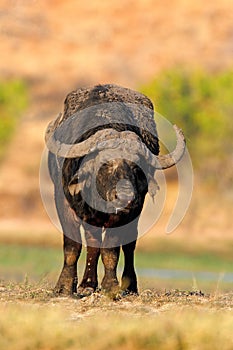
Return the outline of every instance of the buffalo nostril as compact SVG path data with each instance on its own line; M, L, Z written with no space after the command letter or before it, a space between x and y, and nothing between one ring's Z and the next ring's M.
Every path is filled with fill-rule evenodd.
M133 200L134 196L134 194L132 193L118 193L117 195L117 199L123 204L128 204Z
M126 205L130 203L134 198L134 189L132 184L129 180L125 179L119 180L116 186L116 196L117 198L121 203Z

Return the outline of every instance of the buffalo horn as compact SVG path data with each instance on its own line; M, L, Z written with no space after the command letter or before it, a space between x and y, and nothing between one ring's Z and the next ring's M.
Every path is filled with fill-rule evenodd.
M50 123L46 131L45 138L46 144L50 152L59 157L68 158L73 158L82 157L91 152L104 150L109 148L113 149L119 147L121 149L134 151L144 157L150 165L157 169L164 169L174 166L182 157L185 150L185 139L182 130L175 125L173 126L176 133L177 139L176 148L171 153L164 155L154 155L141 140L140 137L131 131L125 131L119 132L114 129L106 129L100 130L86 140L75 144L65 144L54 138L54 132L62 116L60 114L55 121Z

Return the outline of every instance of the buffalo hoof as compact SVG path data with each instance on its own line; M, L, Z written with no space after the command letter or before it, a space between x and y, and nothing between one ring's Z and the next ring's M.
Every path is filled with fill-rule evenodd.
M102 281L101 288L101 292L105 295L111 299L116 300L120 299L120 294L121 290L118 281L115 279L108 279L110 280L105 279Z
M54 289L54 293L57 295L71 296L72 294L76 292L77 286L77 280L76 278L72 279L59 278L59 279Z
M70 296L74 293L72 287L71 289L66 287L65 285L58 285L60 286L56 286L54 289L54 291L55 295L62 296Z
M139 294L137 290L135 291L130 290L126 289L127 290L122 290L121 293L121 297L134 296L138 296Z
M80 299L86 297L90 296L91 295L95 292L95 289L91 287L81 287L79 286L77 290L77 293L73 294L76 295L74 296Z

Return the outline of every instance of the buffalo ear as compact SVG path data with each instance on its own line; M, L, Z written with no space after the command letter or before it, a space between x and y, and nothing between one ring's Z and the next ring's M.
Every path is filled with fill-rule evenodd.
M157 182L153 176L149 176L148 187L148 192L149 194L152 198L154 201L154 198L157 192L158 191L160 190L159 186Z

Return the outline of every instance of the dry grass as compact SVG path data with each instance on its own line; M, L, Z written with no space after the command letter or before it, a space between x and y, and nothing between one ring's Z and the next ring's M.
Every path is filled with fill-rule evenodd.
M25 285L1 285L0 290L0 348L15 350L38 349L42 350L63 349L123 349L127 350L136 349L178 349L233 349L232 332L233 320L232 316L233 294L219 295L203 295L199 292L189 292L173 291L165 293L157 293L151 290L145 290L137 297L130 296L117 301L113 301L102 295L97 293L91 296L80 300L73 298L56 298L48 287Z

